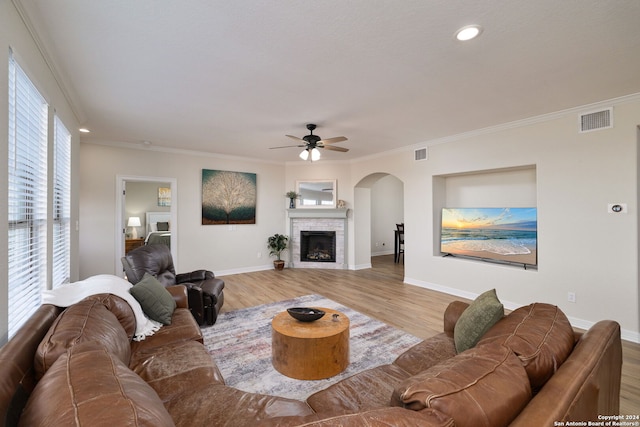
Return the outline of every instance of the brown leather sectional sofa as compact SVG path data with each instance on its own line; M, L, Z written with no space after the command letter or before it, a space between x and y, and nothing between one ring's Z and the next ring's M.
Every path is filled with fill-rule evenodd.
M574 333L564 315L554 306L535 304L516 310L493 326L474 348L456 355L453 337L455 324L467 305L461 302L453 302L444 313L444 332L417 344L392 363L357 374L309 397L306 402L245 392L226 386L215 364L202 344L200 329L188 310L186 288L178 286L170 290L179 302L171 324L143 341L132 341L135 325L133 313L124 300L109 294L94 295L65 310L51 305L43 305L29 321L0 351L0 425L43 426L299 426L553 426L554 422L598 420L598 416L618 414L622 356L619 324L602 320L585 333Z

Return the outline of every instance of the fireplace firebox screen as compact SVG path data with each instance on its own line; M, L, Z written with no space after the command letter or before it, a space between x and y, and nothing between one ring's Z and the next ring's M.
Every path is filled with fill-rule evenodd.
M300 234L301 239L300 252L300 262L336 262L336 231L301 231Z

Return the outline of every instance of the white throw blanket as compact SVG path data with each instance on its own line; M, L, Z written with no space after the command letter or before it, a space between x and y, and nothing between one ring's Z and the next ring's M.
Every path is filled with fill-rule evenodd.
M53 290L42 291L42 302L45 304L52 304L61 307L67 307L74 304L91 295L105 293L109 293L117 296L125 300L131 307L134 313L136 320L136 329L134 339L136 341L144 340L147 336L153 335L157 330L161 328L162 324L148 318L144 313L139 303L128 291L133 285L126 280L113 275L104 274L90 277L85 280L63 285Z

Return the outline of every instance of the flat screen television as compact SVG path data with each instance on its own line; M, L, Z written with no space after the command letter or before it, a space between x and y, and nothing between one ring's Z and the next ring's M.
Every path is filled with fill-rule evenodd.
M441 223L441 252L446 255L455 255L530 266L537 266L537 208L443 208Z

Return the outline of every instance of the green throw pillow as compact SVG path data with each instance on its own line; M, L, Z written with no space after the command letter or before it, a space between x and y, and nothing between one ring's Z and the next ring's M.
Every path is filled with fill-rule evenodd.
M459 353L475 346L476 344L488 330L504 316L504 305L498 300L495 289L493 289L478 296L463 312L454 327L454 339L456 350Z
M148 273L145 273L143 279L135 285L130 288L130 292L140 304L142 309L149 318L165 325L171 325L172 315L177 305L171 294L167 290L156 278Z

